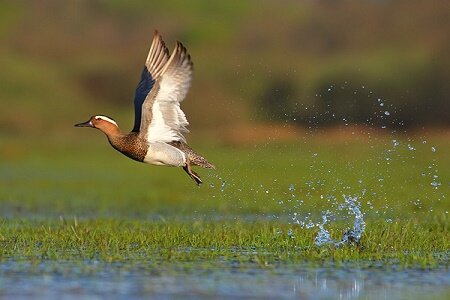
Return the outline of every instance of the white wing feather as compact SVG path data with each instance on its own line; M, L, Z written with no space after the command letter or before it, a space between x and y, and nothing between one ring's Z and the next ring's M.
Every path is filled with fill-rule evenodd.
M152 116L150 124L147 131L147 139L150 143L159 141L163 142L180 141L185 142L185 138L182 134L189 131L185 128L189 124L184 113L180 107L180 103L185 97L190 87L192 76L192 63L190 58L182 44L178 42L175 50L163 70L160 78L157 83L156 93L152 95L154 99L152 107Z

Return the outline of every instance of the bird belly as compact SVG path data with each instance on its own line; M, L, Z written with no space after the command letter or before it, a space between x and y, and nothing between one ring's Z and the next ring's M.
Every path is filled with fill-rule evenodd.
M144 162L150 164L164 166L174 166L178 167L185 166L186 162L186 155L180 150L172 146L162 142L156 142L154 143L150 143L149 147L144 159Z

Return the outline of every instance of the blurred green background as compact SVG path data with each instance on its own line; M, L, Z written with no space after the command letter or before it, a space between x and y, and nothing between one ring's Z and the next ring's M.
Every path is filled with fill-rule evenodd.
M448 57L450 50L450 6L448 1L375 1L146 1L91 0L65 1L42 0L38 1L1 1L0 6L0 135L73 134L72 124L99 112L113 116L123 128L128 130L133 122L132 99L154 30L160 30L170 50L178 39L187 46L195 65L195 76L192 88L183 106L195 131L206 127L218 134L254 122L287 122L291 125L321 126L350 122L376 126L383 125L383 118L378 115L377 98L389 103L391 118L386 126L450 126L450 61Z
M293 183L312 210L323 195L357 194L367 189L365 208L374 204L376 211L389 211L387 203L395 203L395 211L402 212L405 205L414 213L422 208L422 202L431 203L436 210L448 212L448 203L440 200L448 196L449 150L450 96L450 1L375 0L357 1L161 1L75 0L5 1L0 3L0 208L4 212L101 212L122 214L127 210L135 214L176 210L252 212L290 212L278 201L291 197L288 188ZM191 124L188 139L192 146L218 166L217 173L198 170L208 184L199 191L181 170L151 167L133 162L111 149L100 132L72 127L95 114L112 116L124 131L131 130L134 116L132 100L155 28L159 30L171 51L177 39L186 46L194 61L194 81L183 107Z

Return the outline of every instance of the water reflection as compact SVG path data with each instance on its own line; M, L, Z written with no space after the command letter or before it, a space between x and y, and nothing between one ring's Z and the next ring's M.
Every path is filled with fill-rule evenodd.
M0 262L0 298L43 298L47 299L74 298L150 298L154 299L181 298L215 298L304 299L355 299L359 298L372 299L422 299L426 298L445 299L450 292L450 273L447 269L431 270L408 270L398 271L381 268L377 269L363 269L352 267L316 267L292 265L288 266L279 266L273 269L259 269L252 266L232 266L219 263L215 266L187 263L170 263L123 264L109 264L93 261L81 262L44 262L34 265L24 262Z

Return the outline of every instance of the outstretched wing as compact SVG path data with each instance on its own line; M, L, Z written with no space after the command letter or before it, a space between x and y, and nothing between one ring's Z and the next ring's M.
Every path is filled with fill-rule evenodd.
M189 124L184 113L180 107L180 103L185 97L189 89L192 78L193 65L185 47L178 41L176 47L162 71L160 76L156 81L153 88L148 95L142 106L142 118L140 130L140 134L145 136L148 142L160 141L164 142L179 141L185 142L184 133L189 131L185 127Z
M153 87L157 78L161 75L161 72L166 64L169 58L169 52L165 45L165 44L157 30L155 32L150 48L148 56L146 60L145 66L143 70L141 75L141 79L136 89L134 100L135 114L135 121L134 126L132 132L138 132L141 126L142 106L146 98Z

